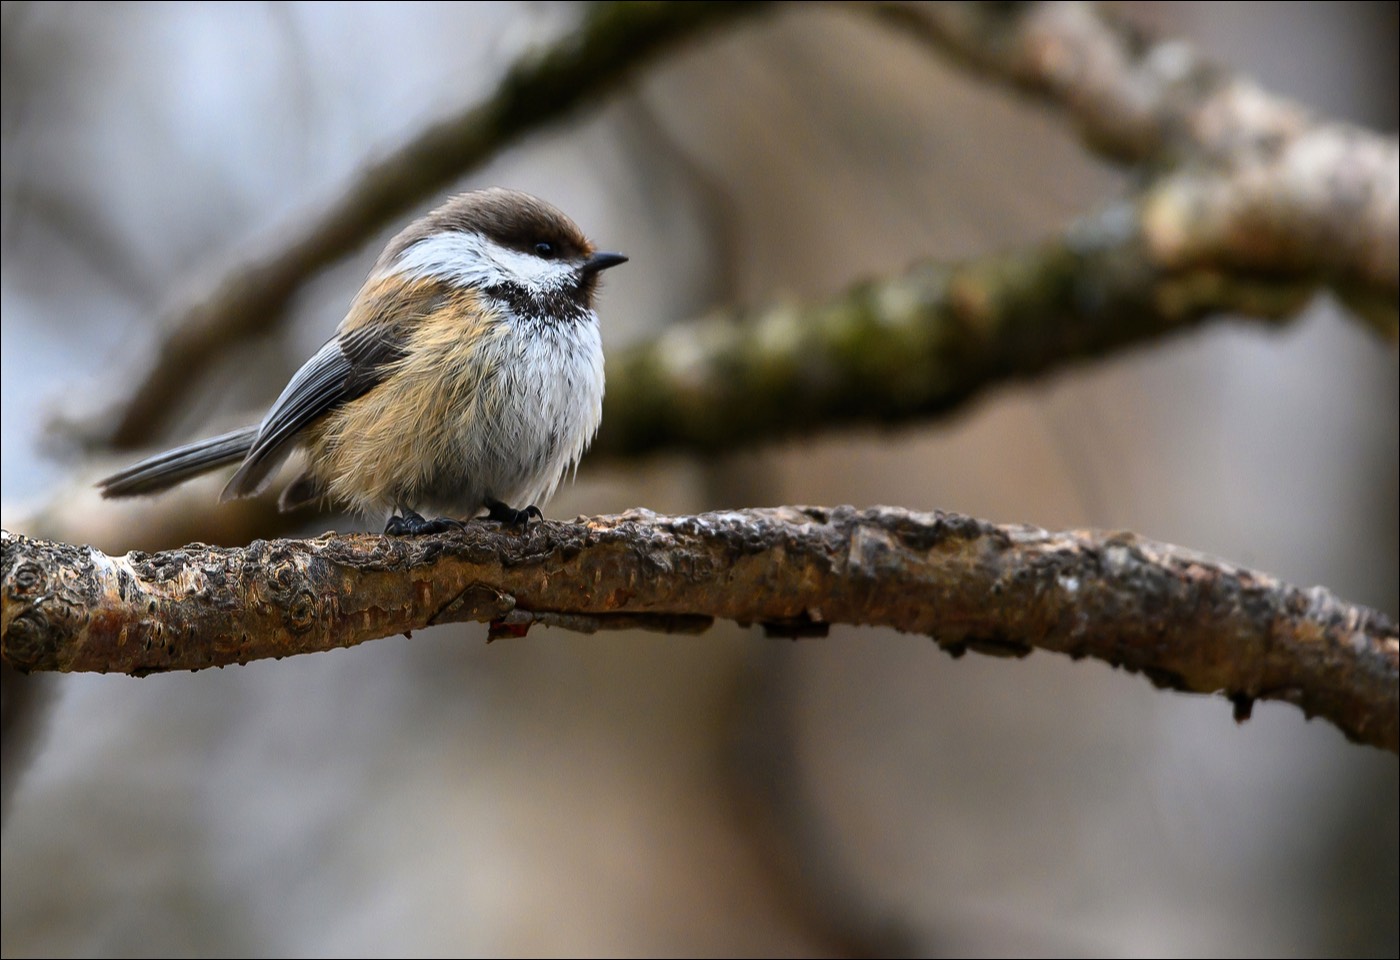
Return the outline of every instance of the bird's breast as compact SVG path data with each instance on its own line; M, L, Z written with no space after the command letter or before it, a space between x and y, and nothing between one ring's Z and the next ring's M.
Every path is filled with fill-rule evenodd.
M547 501L566 471L577 463L599 426L604 386L602 346L597 319L591 312L579 322L553 322L500 310L490 320L452 337L435 328L414 339L394 374L356 403L355 422L340 430L360 449L362 468L348 463L345 468L370 473L363 484L381 506L406 505L464 516L475 515L489 498L519 508ZM386 429L388 411L413 410L412 421L395 430Z

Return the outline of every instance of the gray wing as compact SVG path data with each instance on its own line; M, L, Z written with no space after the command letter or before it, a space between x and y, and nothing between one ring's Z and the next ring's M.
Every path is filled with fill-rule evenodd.
M256 438L258 427L248 427L199 441L157 454L100 481L98 486L106 498L125 497L159 492L217 467L244 459Z
M327 413L367 392L381 381L386 366L403 356L402 347L384 335L383 328L363 329L332 338L297 371L263 420L245 459L224 490L221 500L257 494L292 451L302 431Z

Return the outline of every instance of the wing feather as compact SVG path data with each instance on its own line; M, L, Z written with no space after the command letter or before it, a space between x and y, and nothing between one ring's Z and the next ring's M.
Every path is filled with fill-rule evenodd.
M395 276L374 276L361 291L335 337L328 341L297 371L261 423L248 455L223 492L223 500L257 493L291 452L304 430L330 412L375 388L406 353L408 341L417 324L448 301L451 287L442 281L424 280L408 283Z
M261 490L272 474L290 454L302 431L330 411L366 393L381 381L388 366L403 356L402 348L381 326L360 328L337 336L328 341L294 375L265 417L243 463L227 485L222 495L223 500L255 494Z

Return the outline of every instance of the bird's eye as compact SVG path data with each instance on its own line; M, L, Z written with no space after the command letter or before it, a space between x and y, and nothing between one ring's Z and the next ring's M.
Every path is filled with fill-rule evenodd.
M554 259L557 255L556 249L554 245L545 241L539 241L534 246L534 251L536 255L543 259Z

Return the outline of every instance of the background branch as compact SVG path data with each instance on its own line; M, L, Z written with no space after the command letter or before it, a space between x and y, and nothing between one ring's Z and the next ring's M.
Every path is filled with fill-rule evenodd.
M709 28L762 8L765 4L728 2L692 4L607 2L590 5L582 22L545 50L534 51L514 64L486 100L466 112L428 128L388 156L372 164L322 212L304 217L302 226L288 229L284 243L228 270L214 288L193 304L177 309L153 365L121 411L106 440L124 450L156 439L177 406L173 401L187 392L226 344L274 327L296 292L319 271L354 250L426 197L433 196L510 144L622 84L638 66Z
M1192 158L1231 163L1247 152L1267 152L1314 124L1306 110L1209 61L1185 41L1151 39L1136 25L1099 4L1073 2L1016 4L879 2L852 4L853 8L887 23L985 77L1008 84L1063 112L1077 127L1085 145L1109 159L1125 164L1167 166Z
M1075 3L1008 5L961 3L919 5L879 3L855 5L988 77L1008 83L1061 110L1076 125L1086 146L1111 159L1153 171L1173 171L1147 190L1151 202L1145 215L1147 231L1161 260L1181 263L1194 259L1193 254L1242 271L1313 269L1346 285L1358 284L1391 301L1386 333L1395 336L1394 301L1400 293L1400 149L1396 139L1349 125L1320 121L1302 107L1212 63L1183 41L1151 41L1132 23L1096 5Z
M1025 250L952 265L923 264L898 277L862 283L823 307L778 306L754 315L729 315L674 328L655 339L609 357L603 427L593 448L595 455L631 455L668 447L712 452L859 423L897 423L948 412L986 387L1145 342L1225 314L1279 322L1296 314L1317 291L1308 275L1234 275L1217 265L1197 263L1176 271L1162 264L1142 235L1142 206L1125 202L1075 227L1064 238Z
M1153 173L1139 193L1032 249L951 265L925 264L900 277L861 284L824 307L782 307L675 328L610 360L607 411L595 451L631 455L658 447L714 451L861 422L893 423L947 412L989 385L1039 373L1228 314L1278 322L1294 315L1320 290L1330 288L1379 334L1394 340L1400 320L1400 147L1396 139L1345 125L1319 123L1300 107L1206 62L1181 42L1149 43L1127 23L1086 4L856 4L989 76L1009 82L1063 109L1093 148Z
M932 636L945 648L1022 656L1038 647L1142 672L1160 687L1230 696L1241 719L1255 699L1282 699L1333 722L1350 738L1394 751L1400 746L1400 643L1395 622L1378 612L1344 603L1323 589L1304 590L1183 550L1125 534L1064 533L886 508L777 508L667 518L642 511L569 523L545 521L520 534L482 523L440 539L326 535L313 540L260 542L235 550L195 544L180 550L113 558L83 547L3 534L3 659L18 669L143 673L208 667L335 648L449 621L491 621L494 635L521 635L534 622L586 631L614 627L694 631L719 618L762 624L779 636L823 635L830 623L879 625Z
M1006 80L1065 109L1092 145L1118 160L1173 169L1157 176L1138 194L1040 247L954 266L924 265L899 278L864 283L825 307L785 307L681 327L610 359L608 409L596 450L617 455L670 447L707 451L859 422L895 422L947 412L988 385L1038 373L1228 313L1278 321L1295 314L1318 289L1329 286L1382 336L1395 337L1400 293L1400 148L1395 140L1343 125L1317 123L1302 109L1210 65L1181 42L1148 44L1127 24L1082 4L1035 5L1015 15L995 6L877 4L874 13L987 75ZM343 198L282 250L237 269L173 331L110 437L119 448L143 444L158 435L173 404L224 342L267 328L302 282L411 206L512 141L621 81L630 69L657 50L735 16L748 5L722 5L710 12L660 12L669 6L600 4L579 33L538 57L517 64L483 105L431 129L367 171Z

